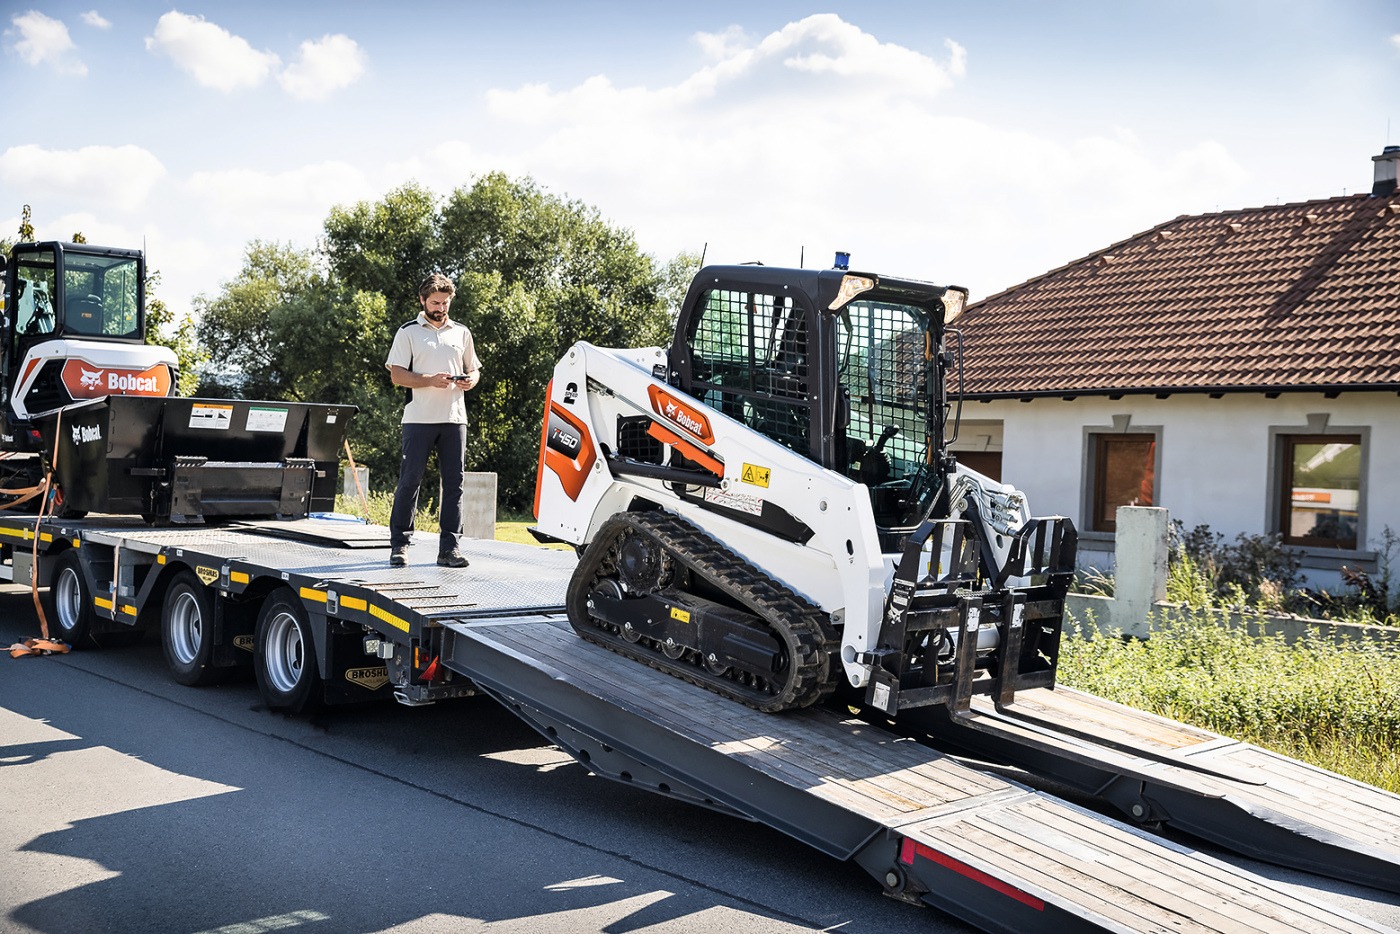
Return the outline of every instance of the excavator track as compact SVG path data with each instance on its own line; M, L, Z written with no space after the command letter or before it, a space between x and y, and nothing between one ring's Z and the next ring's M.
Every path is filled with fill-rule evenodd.
M684 519L661 511L623 513L609 519L584 551L570 583L566 602L571 626L583 639L766 713L808 707L835 691L839 640L822 610L775 580ZM698 649L670 644L603 618L594 601L602 593L622 598L654 596L665 585L668 593L703 591L705 596L758 618L780 648L774 670L766 678L706 660ZM658 555L646 565L647 584L639 587L636 554Z

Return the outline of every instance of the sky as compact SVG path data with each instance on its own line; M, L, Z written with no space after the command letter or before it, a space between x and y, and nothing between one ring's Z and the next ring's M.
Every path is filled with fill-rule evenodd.
M161 278L158 293L179 316L237 275L253 239L315 248L331 207L375 200L412 180L443 196L493 170L531 179L550 193L593 206L662 263L685 250L711 261L828 267L836 250L850 252L852 268L967 287L980 299L1178 216L1369 192L1375 155L1400 140L1400 1L1384 0L1084 0L1080 2L873 0L833 8L786 0L690 3L515 0L373 4L252 0L180 3L0 0L0 56L7 118L0 144L0 237L14 238L27 203L40 239L67 239L80 230L91 244L143 247Z

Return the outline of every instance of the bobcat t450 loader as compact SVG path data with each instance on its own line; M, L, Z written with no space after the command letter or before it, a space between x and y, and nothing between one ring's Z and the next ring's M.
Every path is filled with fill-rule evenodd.
M990 693L999 704L1011 703L1018 688L1053 686L1066 590L1074 569L1076 532L1066 517L1031 518L1022 493L958 465L947 449L956 429L945 384L959 366L959 333L948 328L967 302L965 289L851 271L840 253L834 269L822 271L748 265L704 267L688 289L670 348L604 349L580 342L558 364L550 384L541 441L535 508L538 537L575 544L582 554L567 595L571 624L584 638L760 709L777 711L810 705L836 690L888 714L934 704L966 712L973 694Z

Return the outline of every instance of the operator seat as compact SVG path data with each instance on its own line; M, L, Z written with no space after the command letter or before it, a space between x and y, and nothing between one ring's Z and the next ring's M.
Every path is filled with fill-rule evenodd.
M66 322L68 329L82 333L95 335L102 334L103 303L100 296L93 294L81 294L68 298L66 308Z

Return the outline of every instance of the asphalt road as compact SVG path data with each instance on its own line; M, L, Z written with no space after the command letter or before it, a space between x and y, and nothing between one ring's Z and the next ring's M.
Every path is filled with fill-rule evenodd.
M938 913L889 900L859 867L822 856L772 830L592 777L493 701L478 697L414 710L391 704L344 709L309 720L265 711L251 682L196 689L172 682L155 639L143 645L0 662L0 932L218 932L224 934L367 932L739 932L839 931L938 934L970 930ZM1262 867L1264 874L1387 925L1400 928L1400 897ZM0 590L0 645L38 634L28 591Z

